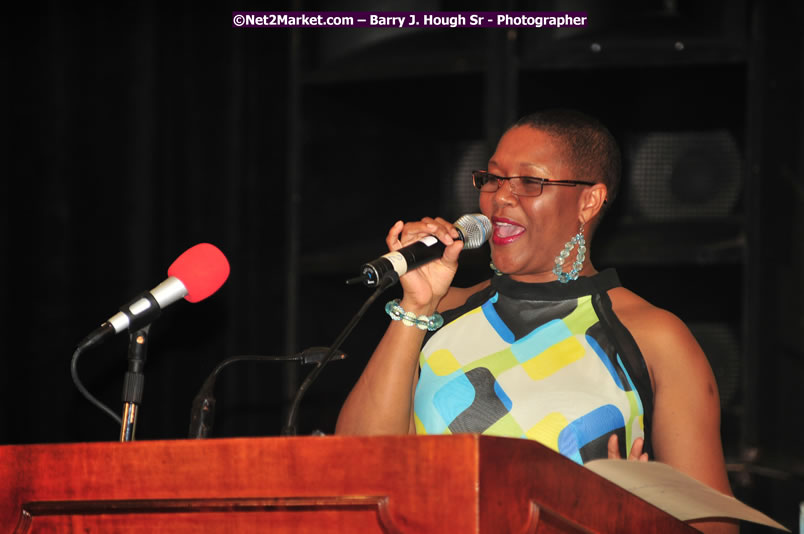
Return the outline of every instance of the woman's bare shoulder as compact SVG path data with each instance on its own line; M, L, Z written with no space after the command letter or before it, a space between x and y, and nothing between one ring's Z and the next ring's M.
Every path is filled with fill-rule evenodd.
M687 331L686 326L678 317L669 311L654 305L638 295L627 289L621 287L610 290L609 294L614 312L628 329L645 330L676 335L681 331Z
M456 308L464 304L470 296L487 287L490 285L490 280L486 280L467 288L451 287L450 288L444 298L439 302L438 311L443 311Z
M656 371L692 364L702 365L706 362L706 358L691 332L681 319L669 311L654 305L629 290L617 287L609 292L614 312L633 337L640 349L651 373L652 379L656 379Z

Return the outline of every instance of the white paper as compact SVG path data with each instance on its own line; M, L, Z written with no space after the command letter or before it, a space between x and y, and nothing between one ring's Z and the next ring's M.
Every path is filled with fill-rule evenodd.
M584 466L604 478L682 521L724 517L748 521L790 532L787 528L760 512L729 496L723 494L663 463L604 459L587 462Z

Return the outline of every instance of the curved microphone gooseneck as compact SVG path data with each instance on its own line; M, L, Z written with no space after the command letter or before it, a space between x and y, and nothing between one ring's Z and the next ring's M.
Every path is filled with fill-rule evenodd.
M320 363L329 353L329 347L312 347L294 355L286 356L240 355L231 357L218 364L205 381L193 401L191 411L191 418L188 437L192 439L203 439L208 437L211 432L214 421L215 406L216 402L213 393L217 375L226 367L234 363L245 361L263 361L280 362L299 361L303 364ZM337 350L332 359L342 360L346 358L346 353Z

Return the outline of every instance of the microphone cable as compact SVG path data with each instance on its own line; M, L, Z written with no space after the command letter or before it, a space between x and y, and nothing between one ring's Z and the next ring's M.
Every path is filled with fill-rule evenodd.
M119 416L112 410L95 397L85 388L80 379L77 372L77 365L78 359L83 351L83 347L79 346L73 354L71 362L71 371L72 379L77 389L81 392L84 397L97 407L114 419L117 424L122 426L122 418Z

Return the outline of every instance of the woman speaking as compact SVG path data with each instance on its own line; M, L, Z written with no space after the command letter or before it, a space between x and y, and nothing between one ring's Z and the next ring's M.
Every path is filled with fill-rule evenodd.
M591 242L601 218L618 193L621 168L619 148L608 130L596 120L574 111L552 110L526 116L504 133L485 169L472 173L482 213L492 221L490 279L469 288L450 287L463 245L451 223L441 218L425 218L416 222L396 222L385 239L391 251L433 234L447 246L441 258L400 277L404 297L385 306L393 320L341 410L335 431L342 434L435 434L465 432L533 439L581 464L595 458L653 459L667 464L724 493L730 494L720 438L720 412L717 386L706 357L686 326L675 316L622 287L614 270L596 271L591 259ZM700 522L693 525L706 532L738 532L735 523Z

